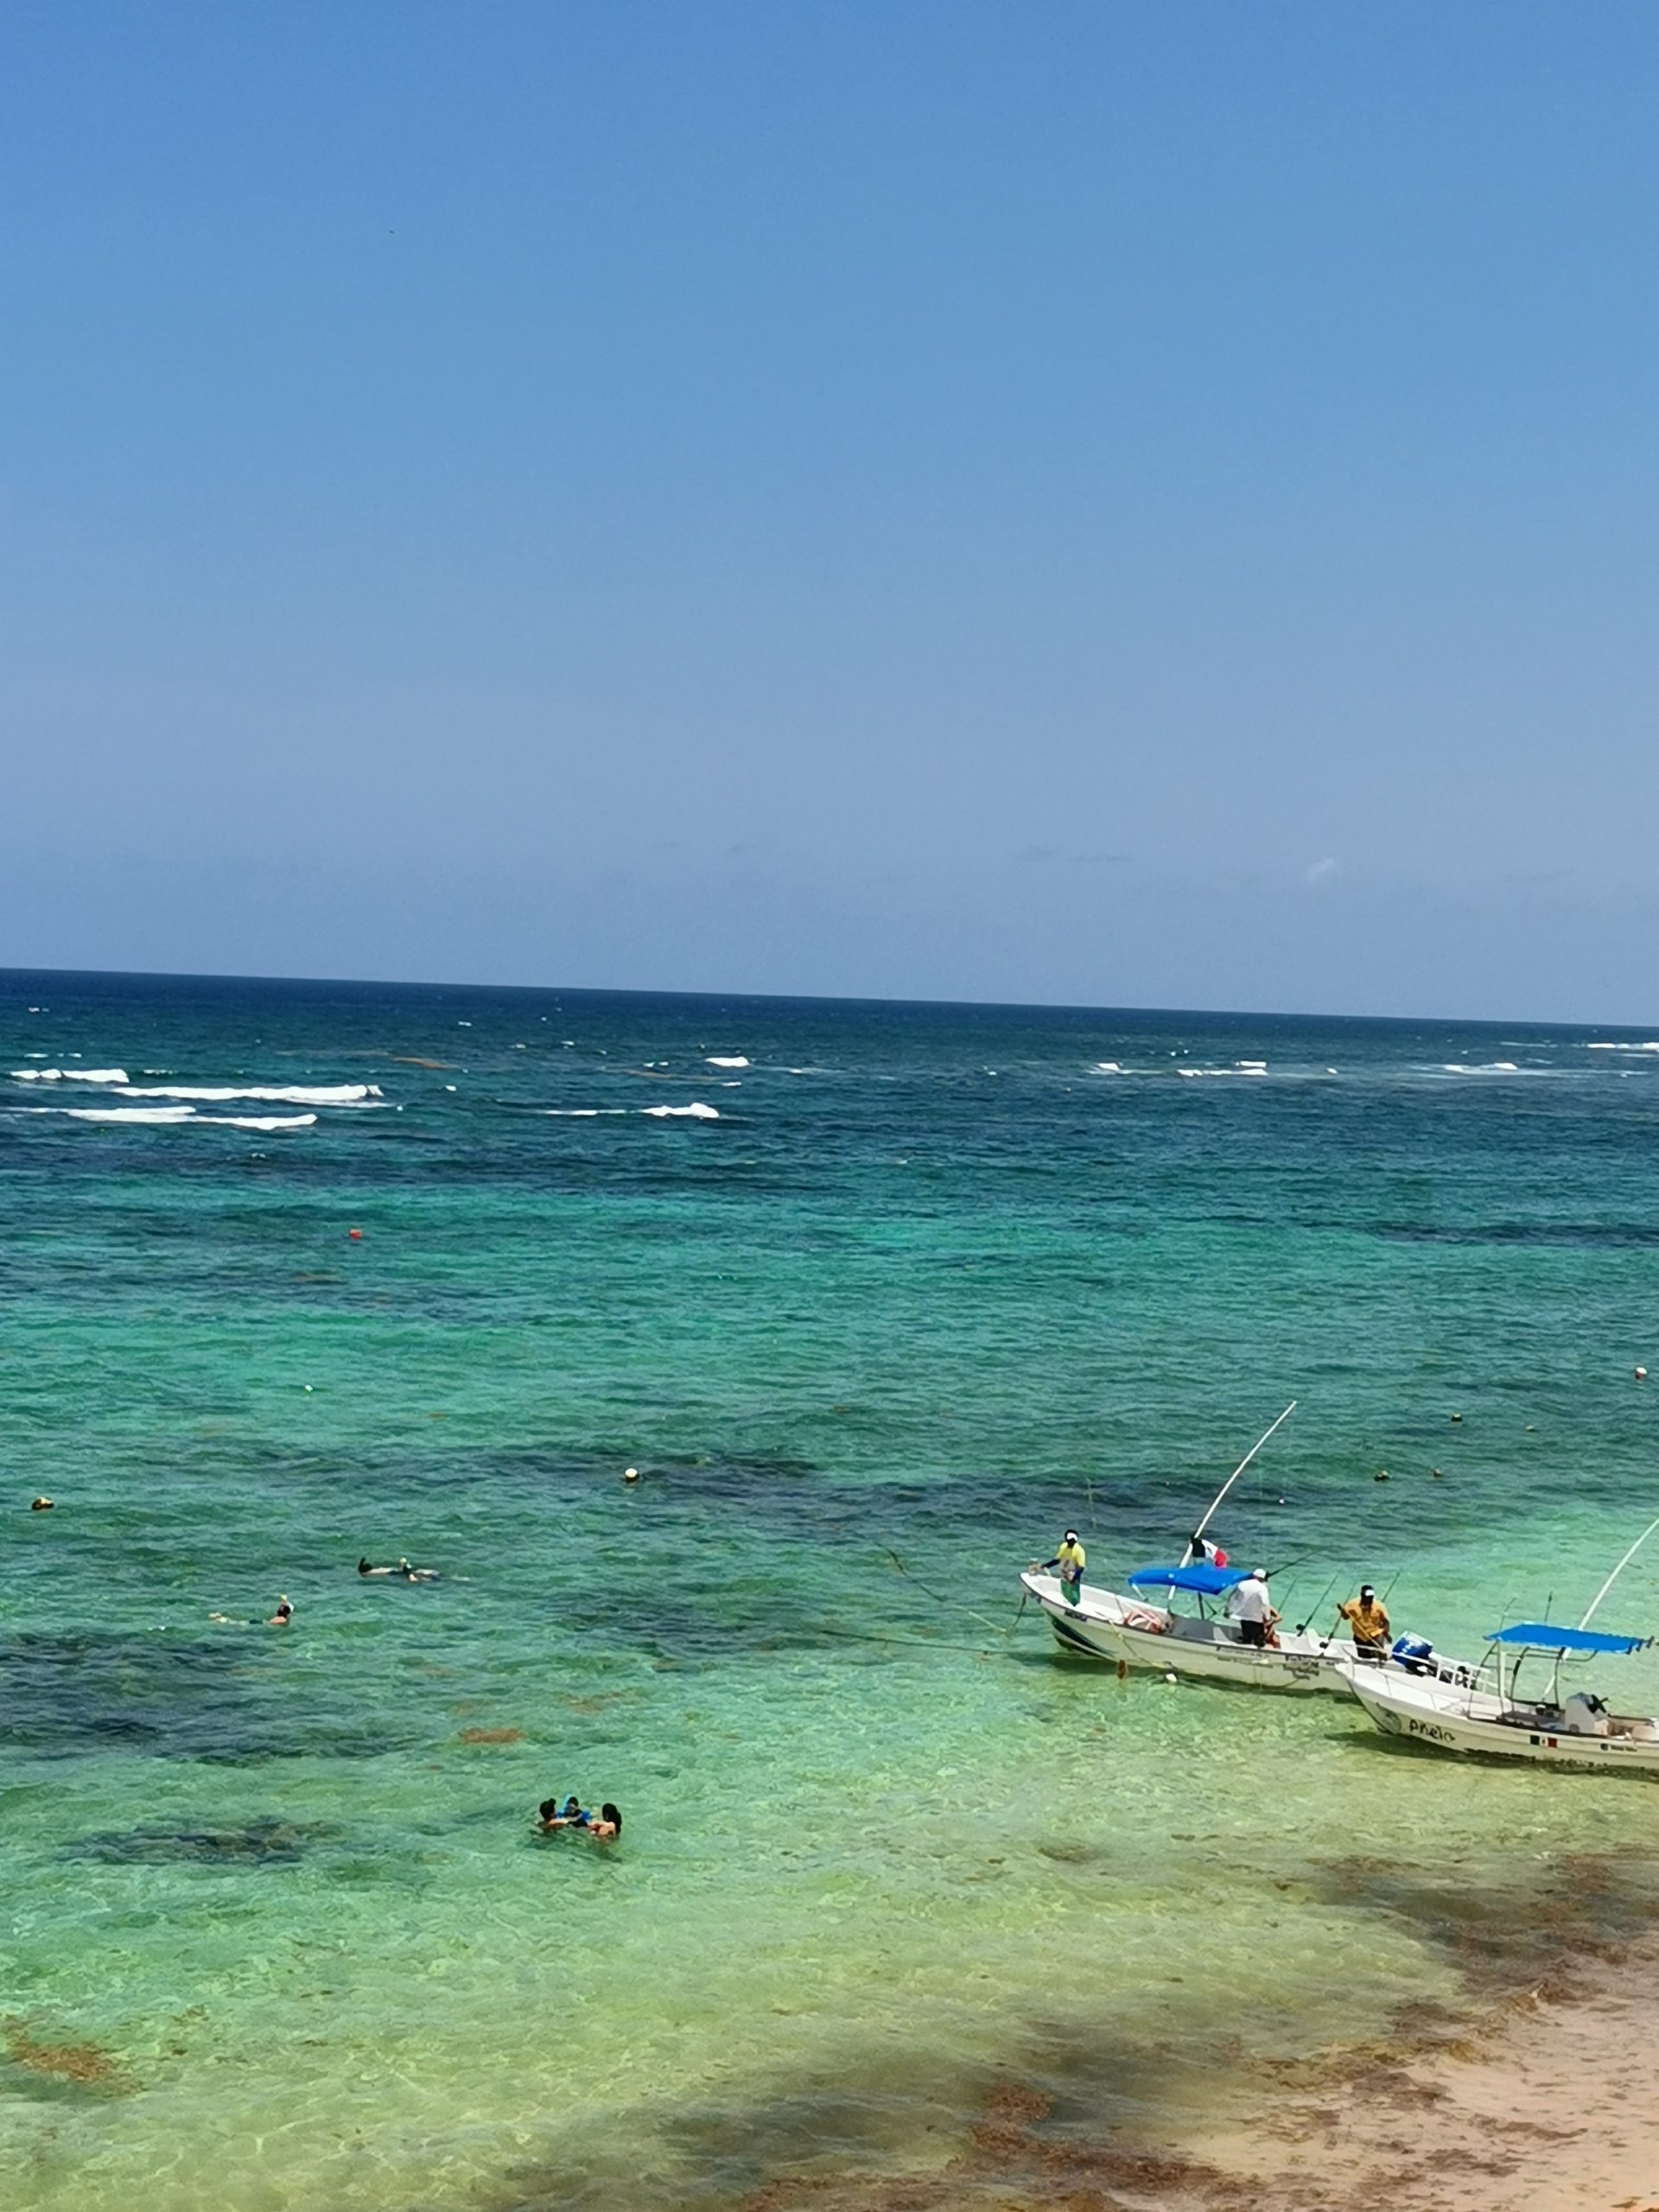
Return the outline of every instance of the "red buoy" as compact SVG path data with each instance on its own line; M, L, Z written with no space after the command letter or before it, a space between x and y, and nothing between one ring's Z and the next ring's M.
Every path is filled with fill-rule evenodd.
M353 1227L349 1230L349 1237L353 1240L360 1240L363 1233L360 1228Z

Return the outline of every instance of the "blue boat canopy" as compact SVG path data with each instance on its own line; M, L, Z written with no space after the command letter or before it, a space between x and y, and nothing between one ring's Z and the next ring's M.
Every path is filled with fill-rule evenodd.
M1249 1570L1218 1567L1205 1562L1195 1562L1186 1566L1152 1567L1133 1573L1127 1579L1131 1589L1165 1588L1213 1596L1221 1595L1248 1578Z
M1629 1653L1643 1648L1653 1640L1576 1629L1567 1629L1536 1623L1510 1625L1491 1634L1487 1640L1497 1643L1517 1645L1548 1651L1613 1654Z

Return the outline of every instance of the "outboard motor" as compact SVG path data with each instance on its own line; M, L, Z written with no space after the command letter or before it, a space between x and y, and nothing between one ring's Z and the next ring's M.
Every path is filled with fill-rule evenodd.
M1422 1675L1429 1670L1433 1656L1433 1647L1428 1640L1414 1635L1403 1634L1395 1638L1391 1648L1391 1658L1413 1675Z

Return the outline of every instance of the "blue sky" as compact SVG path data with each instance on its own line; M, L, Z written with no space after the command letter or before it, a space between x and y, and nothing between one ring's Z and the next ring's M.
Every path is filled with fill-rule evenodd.
M1632 1020L1659 1019L1655 840L1659 11L1649 5L1032 0L732 4L106 4L15 0L0 18L0 963Z

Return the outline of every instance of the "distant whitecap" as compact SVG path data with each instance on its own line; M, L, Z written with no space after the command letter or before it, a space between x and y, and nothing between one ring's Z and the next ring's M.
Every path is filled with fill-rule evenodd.
M227 1127L267 1133L315 1127L319 1118L315 1111L284 1116L192 1116L195 1124Z
M362 1107L384 1097L379 1086L356 1084L330 1085L127 1085L123 1095L208 1103L222 1103L242 1101L311 1106Z
M151 1108L65 1109L60 1109L67 1117L95 1123L118 1124L176 1125L192 1121L194 1117L193 1109L188 1106Z
M38 1070L29 1069L11 1071L14 1079L23 1081L66 1082L109 1085L125 1085L129 1080L127 1072L121 1068L74 1069L68 1070L49 1067Z

